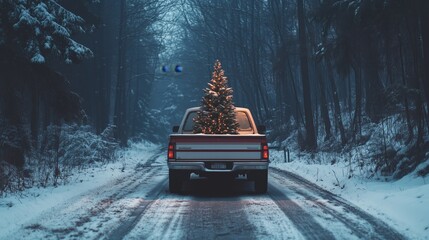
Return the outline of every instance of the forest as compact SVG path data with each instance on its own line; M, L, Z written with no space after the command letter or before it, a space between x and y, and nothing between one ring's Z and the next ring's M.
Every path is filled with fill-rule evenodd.
M359 146L370 146L360 161L375 167L373 172L398 179L426 163L418 173L424 176L429 173L428 155L429 147L429 0L178 0L0 0L0 192L17 191L33 186L57 185L66 182L73 169L85 169L92 165L114 161L116 149L126 147L132 141L147 141L165 145L172 126L178 124L186 108L199 105L216 59L220 60L234 92L234 105L251 109L256 121L267 126L269 142L276 146L295 146L298 151L315 155L321 152L338 152L349 154ZM184 72L164 71L163 66L180 66Z

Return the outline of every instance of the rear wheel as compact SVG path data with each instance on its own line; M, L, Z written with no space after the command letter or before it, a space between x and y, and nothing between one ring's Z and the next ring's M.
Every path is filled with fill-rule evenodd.
M259 170L261 171L256 171L254 176L255 186L255 192L258 193L262 194L267 192L268 176L268 170Z
M187 176L189 177L186 172L181 171L177 170L169 170L169 189L171 193L179 193L181 190L184 180L186 180Z

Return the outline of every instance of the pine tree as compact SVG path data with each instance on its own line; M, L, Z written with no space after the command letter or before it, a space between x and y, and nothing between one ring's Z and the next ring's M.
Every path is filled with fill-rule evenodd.
M238 128L238 124L236 120L234 109L235 109L232 99L233 90L229 87L227 78L224 74L220 61L216 59L211 81L208 83L208 87L204 91L205 95L203 96L201 109L197 114L196 118L194 118L195 125L194 128L194 133L217 134L237 134Z
M84 19L69 11L59 4L57 0L40 0L36 1L24 0L0 0L0 48L6 48L13 51L17 54L26 58L35 63L45 63L47 59L50 55L60 56L67 63L76 63L86 58L90 58L94 55L91 50L83 45L75 41L71 36L77 33L85 33L84 27L85 23Z

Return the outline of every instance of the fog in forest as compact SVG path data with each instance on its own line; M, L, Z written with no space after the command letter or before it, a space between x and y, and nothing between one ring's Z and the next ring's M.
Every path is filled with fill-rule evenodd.
M367 145L371 148L361 162L373 166L373 172L398 179L414 170L425 161L429 146L429 2L424 0L365 0L178 0L56 0L22 1L0 0L0 191L15 191L33 184L45 186L63 181L74 168L95 162L111 162L116 150L137 141L147 141L166 146L172 126L179 124L186 108L200 106L204 88L210 80L215 60L220 60L233 92L235 106L250 108L256 123L267 127L267 136L271 145L292 148L317 155L321 152L351 153L358 146ZM419 172L423 176L429 173L428 165ZM31 184L25 178L30 176L36 178Z

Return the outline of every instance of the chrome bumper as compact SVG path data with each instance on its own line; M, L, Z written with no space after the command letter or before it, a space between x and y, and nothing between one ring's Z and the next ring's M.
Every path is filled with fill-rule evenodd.
M210 172L231 172L247 170L264 170L268 169L268 162L234 162L233 165L232 169L219 170L209 169L205 167L205 163L203 162L168 162L168 165L169 169L178 170L189 170L193 171Z

